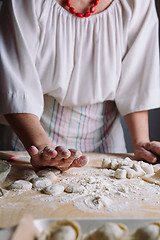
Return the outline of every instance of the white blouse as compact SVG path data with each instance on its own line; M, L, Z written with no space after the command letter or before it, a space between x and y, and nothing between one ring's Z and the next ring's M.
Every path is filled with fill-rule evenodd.
M40 118L42 114L44 105L43 95L47 94L54 97L58 101L61 106L77 106L100 103L109 100L115 101L118 110L123 115L133 112L160 107L160 101L159 60L158 37L158 20L155 8L155 0L114 0L112 4L104 11L88 18L78 18L67 11L54 0L5 0L0 15L0 103L0 114L13 113L31 113L35 114Z

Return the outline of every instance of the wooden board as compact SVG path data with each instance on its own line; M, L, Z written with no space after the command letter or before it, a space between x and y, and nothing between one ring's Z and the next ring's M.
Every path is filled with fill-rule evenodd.
M45 195L40 192L32 190L25 192L15 192L7 190L6 187L12 182L17 179L21 179L21 174L24 169L30 169L32 168L30 164L18 163L12 162L11 164L12 166L11 171L7 178L5 184L4 182L3 188L5 195L4 197L0 198L0 228L8 227L17 224L22 216L26 213L32 214L34 218L100 218L137 218L160 217L160 202L155 199L155 203L152 196L147 196L147 201L144 201L143 197L139 191L138 195L134 194L135 198L131 199L119 198L119 205L122 200L126 205L126 210L120 208L115 211L110 211L106 212L100 211L88 211L80 209L74 206L74 201L70 201L65 203L61 203L56 199L52 196ZM101 169L101 164L104 157L120 158L124 158L127 156L133 158L133 154L96 154L90 153L86 155L88 155L90 160L89 164L81 169L75 170L78 171L77 177L80 177L83 172L88 169L90 172L95 169ZM22 159L26 159L26 162L29 162L29 156L24 152L12 152L12 154L18 155L22 157ZM73 169L65 173L63 177L71 178L76 176L74 174L75 169ZM135 184L135 187L138 183L139 179L130 180ZM151 201L149 201L149 197L151 197ZM127 178L126 181L130 181ZM149 183L144 183L149 185L150 187Z

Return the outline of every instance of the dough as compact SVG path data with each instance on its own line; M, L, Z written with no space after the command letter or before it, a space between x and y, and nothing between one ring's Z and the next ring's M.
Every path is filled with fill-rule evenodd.
M33 179L33 178L37 178L38 177L35 171L31 169L27 169L23 171L22 174L24 180L29 181Z
M139 163L141 167L145 172L147 174L153 174L154 172L154 170L153 165L142 161L139 162Z
M122 159L121 163L122 165L120 166L127 166L132 167L133 166L133 162L135 162L128 157L127 157L123 159Z
M44 177L49 179L52 183L57 180L57 177L54 173L54 172L49 169L44 169L37 172L38 177Z
M118 160L114 159L112 159L110 168L113 170L115 170L119 167L119 163Z
M71 184L67 186L64 191L68 193L77 193L81 194L85 191L85 187L79 184Z
M50 185L46 187L42 190L43 192L44 193L50 195L58 195L64 192L64 186L57 184L53 184L51 185Z
M159 170L160 170L160 164L156 164L152 166L154 167L153 168L155 173Z
M58 221L54 222L47 227L42 233L39 239L40 240L79 240L81 239L81 235L80 226L76 223L72 221L68 220L61 220L63 221Z
M146 181L160 186L160 170L158 170L154 175L150 176L142 176L142 179Z
M133 165L133 169L137 172L137 176L142 176L146 174L145 172L138 163L134 163Z
M18 180L14 182L8 187L8 189L13 190L31 190L32 188L32 183L29 182L24 180Z
M127 178L131 179L132 178L138 177L139 175L140 174L133 169L127 166L123 166L120 168L126 170L127 174Z
M102 226L96 230L90 233L86 236L85 236L84 240L123 240L127 239L128 231L128 230L127 226L110 222L106 223Z
M32 181L32 187L35 189L40 191L41 190L50 185L51 185L51 181L47 178L43 177L36 177L38 178L34 178Z
M115 178L120 179L125 179L126 177L127 171L124 169L117 169L115 172Z
M134 240L159 240L160 236L160 223L154 223L138 228L133 234L131 239Z
M110 169L111 163L111 159L105 158L104 158L102 162L102 168Z

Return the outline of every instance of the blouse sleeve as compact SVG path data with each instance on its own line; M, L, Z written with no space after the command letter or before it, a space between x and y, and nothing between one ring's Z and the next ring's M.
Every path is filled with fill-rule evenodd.
M130 113L138 111L142 111L160 107L160 86L159 63L159 54L158 31L158 20L154 0L132 0L132 15L129 23L127 29L127 49L123 58L122 62L122 66L121 77L117 89L116 96L115 100L119 111L123 116Z
M0 14L0 83L0 114L17 113L31 113L37 115L40 119L43 109L43 94L38 74L36 70L36 54L38 49L40 29L39 28L35 3L35 0L5 0L2 6Z

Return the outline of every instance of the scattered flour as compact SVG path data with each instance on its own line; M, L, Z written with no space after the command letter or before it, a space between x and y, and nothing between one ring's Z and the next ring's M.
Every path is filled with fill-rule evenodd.
M137 176L134 178L131 177L126 179L125 175L130 174L126 171L126 167L136 174L142 170L142 173L150 173L159 167L148 167L151 165L140 162L138 164L128 158L123 160L121 159L112 163L112 169L105 169L105 164L111 167L111 160L106 158L106 160L102 168L90 167L78 169L78 168L70 169L66 172L61 173L57 170L56 174L57 182L52 184L53 180L49 179L51 177L46 178L44 173L45 171L37 173L30 171L27 175L34 176L31 181L34 189L41 191L47 195L40 194L32 196L32 200L38 200L44 203L48 203L48 207L54 209L62 204L71 203L80 210L86 212L93 212L102 213L109 212L132 211L134 212L135 207L141 209L141 203L145 202L153 208L155 206L160 205L160 195L159 186L147 183ZM54 173L55 177L55 172L51 171L47 171L46 174Z

